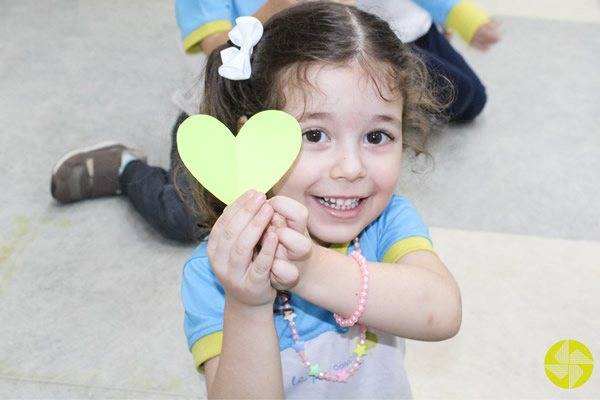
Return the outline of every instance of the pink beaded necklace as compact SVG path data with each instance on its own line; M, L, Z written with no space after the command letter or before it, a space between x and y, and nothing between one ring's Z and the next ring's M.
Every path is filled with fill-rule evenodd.
M294 343L292 346L296 351L305 366L309 371L309 375L322 380L326 380L331 382L346 383L348 379L356 373L360 367L362 360L362 356L366 354L366 337L367 329L365 325L359 324L359 338L354 352L356 356L349 369L343 369L334 374L327 372L323 372L318 363L312 364L305 355L305 342L300 340L294 319L296 317L290 304L290 299L291 295L287 292L283 291L279 295L283 308L277 311L284 312L284 318L288 323ZM350 255L357 261L360 266L362 279L360 296L358 306L350 318L346 319L334 313L335 318L339 325L344 326L353 326L358 320L365 308L368 291L369 281L368 272L365 259L362 255L358 238L354 239L355 250Z

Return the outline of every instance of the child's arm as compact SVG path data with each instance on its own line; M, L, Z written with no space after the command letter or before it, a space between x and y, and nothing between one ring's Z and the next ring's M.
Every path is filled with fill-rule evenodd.
M260 20L263 24L273 15L278 12L295 5L303 2L303 0L268 0L263 3L253 15L255 17ZM214 49L227 42L229 30L225 31L220 31L206 37L200 42L200 46L207 55L211 53Z
M232 18L231 11L233 6L231 1L215 0L211 2L196 0L176 0L176 13L178 25L183 36L184 49L188 53L197 53L204 52L208 55L217 47L227 42L228 38L228 33L232 28L230 19ZM267 0L263 2L256 2L256 10L253 15L264 24L274 14L289 7L302 3L305 0Z
M483 51L487 51L491 46L499 42L501 38L499 34L499 29L502 24L498 21L493 20L480 26L476 31L473 36L470 45L473 47Z
M259 242L273 215L273 209L267 204L264 194L250 191L226 208L212 229L207 246L207 253L213 270L225 292L225 305L223 327L223 339L221 355L204 362L208 397L229 398L283 398L283 384L278 340L273 317L273 304L276 294L270 283L270 272L278 242L275 234L271 232L264 235L261 250L254 256L256 246Z
M433 21L447 30L457 32L464 41L474 47L481 50L486 50L492 45L498 42L500 38L498 31L500 24L492 19L488 12L479 6L476 2L469 0L415 0L415 2L428 11L432 17Z
M185 49L187 53L195 53L204 52L207 56L216 48L228 41L228 34L232 27L228 19L222 16L216 20L211 20L204 15L201 11L207 9L206 4L199 8L197 0L177 0L176 5L178 26L185 36L183 40ZM303 3L305 0L266 0L257 9L253 16L260 20L264 24L272 16L278 12L293 6ZM354 0L332 0L340 3L354 5ZM223 7L224 3L220 3L218 7Z
M359 323L406 338L421 340L443 340L454 336L458 331L462 317L460 294L457 284L445 266L433 253L426 251L415 251L404 256L395 264L368 262L370 282L367 304ZM329 249L314 245L310 259L298 268L303 271L297 285L292 291L312 302L343 316L351 315L357 304L361 278L358 266L353 259Z
M223 341L221 355L210 359L204 363L204 367L208 398L284 398L281 362L278 340L274 323L272 304L267 309L239 307L226 300L224 319Z
M415 251L404 256L395 264L368 262L370 284L366 308L359 321L363 324L402 337L421 340L442 340L454 336L460 327L462 312L460 293L455 280L437 256L427 251ZM361 286L361 275L358 265L354 259L313 243L306 244L306 231L307 215L303 205L285 197L277 197L269 200L275 211L287 219L287 227L278 227L277 232L283 252L279 250L273 267L282 263L295 265L299 273L299 279L286 287L306 300L345 317L351 315L357 305L359 290Z

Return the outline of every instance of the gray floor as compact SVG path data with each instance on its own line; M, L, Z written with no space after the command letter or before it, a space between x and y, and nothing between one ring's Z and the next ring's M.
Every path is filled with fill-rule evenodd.
M483 114L473 124L456 126L433 137L432 150L436 167L430 174L409 174L399 190L416 202L429 225L575 239L600 240L600 209L595 202L600 193L600 94L600 79L597 72L600 61L599 46L600 24L589 24L504 17L503 41L486 54L460 46L461 50L486 84L489 100Z
M169 96L189 78L187 64L179 50L172 1L102 1L20 0L3 4L0 20L0 124L3 128L0 173L3 190L0 207L0 398L204 398L203 378L195 373L184 339L179 291L181 266L194 247L163 240L137 216L126 199L119 197L58 206L49 195L50 169L63 151L113 138L146 151L152 164L168 166L169 131L178 112ZM555 391L539 370L527 371L552 343L576 334L600 358L597 315L598 257L600 250L600 208L594 202L599 197L600 151L600 79L596 74L600 61L600 24L504 16L503 42L484 55L455 42L488 86L489 104L474 124L455 126L433 136L431 143L436 168L424 174L414 174L408 161L398 191L416 203L460 282L465 300L465 323L457 339L432 347L428 344L413 345L412 376L416 398L562 398L571 392ZM491 394L479 359L474 363L467 348L479 345L490 358L508 352L504 346L490 346L483 338L480 323L497 328L497 337L535 347L537 337L547 339L523 362L523 352L515 357L525 376L542 376L538 386L507 387ZM552 315L519 313L522 304L533 304L541 310L549 304L534 290L541 280L550 291L568 281L567 300L585 299L575 315L552 301L566 325L551 325ZM511 293L485 307L489 289L517 279ZM598 373L575 396L589 399L600 393ZM478 384L465 387L453 373L457 362ZM488 315L491 310L509 319L517 315L518 333ZM449 376L428 383L430 367ZM527 260L527 274L520 276L515 260ZM502 368L496 366L494 378L501 381ZM476 269L488 262L486 272ZM459 348L461 357L451 355Z

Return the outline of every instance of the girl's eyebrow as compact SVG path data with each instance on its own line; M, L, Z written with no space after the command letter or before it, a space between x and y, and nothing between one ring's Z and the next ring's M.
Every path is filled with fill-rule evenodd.
M390 115L384 114L378 114L373 117L373 121L378 122L384 122L393 124L397 125L401 127L402 125L401 119L395 117ZM307 112L301 116L300 120L307 120L314 119L319 120L331 118L330 113L324 112Z
M306 112L304 113L303 113L300 119L300 120L304 120L317 119L317 120L326 119L330 118L330 114L326 112Z
M385 114L378 114L372 119L375 121L379 121L393 124L399 126L400 128L402 127L402 123L401 119Z

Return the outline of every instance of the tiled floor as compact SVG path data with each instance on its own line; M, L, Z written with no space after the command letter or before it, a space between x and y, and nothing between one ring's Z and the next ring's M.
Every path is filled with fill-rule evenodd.
M187 65L179 51L172 2L143 0L91 2L21 0L5 4L0 15L0 126L5 127L1 139L0 260L0 398L205 398L203 378L194 371L183 333L179 290L181 266L194 247L164 241L139 218L125 198L104 199L61 207L52 202L48 192L50 170L56 158L66 150L112 138L143 148L153 164L168 165L169 130L178 112L169 97L187 78ZM596 203L600 173L600 80L595 73L600 62L600 2L591 0L561 1L479 1L503 21L504 41L485 55L455 43L486 83L490 100L483 114L474 124L452 127L431 140L436 167L427 174L413 174L409 159L398 191L413 200L431 227L437 251L457 277L463 293L464 321L458 337L442 343L409 342L407 362L415 399L600 398L600 375L596 371L585 385L572 391L552 386L544 372L544 356L552 343L573 338L587 345L596 360L600 360L599 284L600 280L600 208Z
M566 390L553 386L544 373L544 360L546 353L553 344L564 339L573 339L585 344L597 359L600 353L600 320L596 317L599 304L598 296L600 247L599 242L555 239L509 234L434 228L431 233L437 249L460 282L463 298L463 323L459 335L449 341L432 343L410 341L408 345L407 365L415 399L550 399L557 398L580 399L595 399L600 393L600 380L596 372L581 388Z

